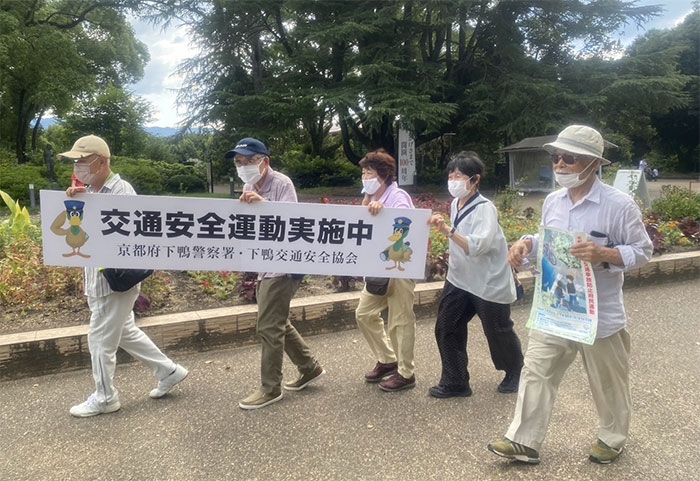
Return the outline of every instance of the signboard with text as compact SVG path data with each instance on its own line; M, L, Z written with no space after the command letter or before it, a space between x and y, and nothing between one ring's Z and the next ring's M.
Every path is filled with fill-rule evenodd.
M262 202L247 204L236 200L174 197L89 194L68 198L64 192L41 190L44 261L46 265L139 268L170 270L198 270L390 277L420 279L424 277L429 233L427 223L431 211L424 209L384 209L376 216L371 216L366 207L327 204Z
M416 168L415 155L415 142L410 132L404 129L399 129L398 163L398 185L414 185L415 181L415 172Z

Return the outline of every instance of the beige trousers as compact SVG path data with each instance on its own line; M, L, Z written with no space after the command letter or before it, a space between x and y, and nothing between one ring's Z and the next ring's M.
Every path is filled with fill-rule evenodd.
M414 354L416 318L413 308L414 298L415 281L408 279L391 279L389 283L387 293L381 296L368 293L364 288L361 293L358 306L356 310L356 319L359 329L367 342L377 360L382 363L398 362L398 373L405 378L411 378L414 373ZM388 308L388 335L384 327L384 321L381 315L382 311Z
M629 381L630 336L624 329L611 336L596 340L593 345L587 345L531 330L520 383L514 418L506 434L506 438L539 451L545 438L558 388L564 374L579 352L588 378L591 392L599 417L598 438L613 448L623 448L628 435L632 410Z

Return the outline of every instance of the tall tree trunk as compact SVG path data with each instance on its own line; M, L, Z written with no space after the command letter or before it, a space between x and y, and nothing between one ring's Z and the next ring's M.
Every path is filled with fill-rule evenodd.
M31 150L36 152L37 148L37 142L39 131L41 127L41 121L43 117L44 111L40 111L32 131Z
M262 60L262 46L260 36L260 32L256 32L252 40L251 46L253 57L251 61L253 71L252 73L254 90L256 94L262 93L263 89L262 79L263 75Z
M352 146L350 144L350 134L348 124L344 118L340 115L339 124L341 130L343 150L346 156L354 165L358 165L361 158L352 150Z
M26 97L26 91L21 91L19 94L19 99L17 113L17 125L15 139L14 138L15 146L15 150L18 161L18 164L24 164L27 160L25 150L27 143L28 120L25 113L26 109L25 101Z

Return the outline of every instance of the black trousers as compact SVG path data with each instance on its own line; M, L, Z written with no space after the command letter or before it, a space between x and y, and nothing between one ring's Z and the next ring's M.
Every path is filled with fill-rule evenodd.
M523 355L520 341L513 327L513 322L510 317L510 305L490 302L461 289L446 281L441 296L435 328L435 335L442 363L441 385L451 389L462 389L469 386L467 343L468 337L468 324L475 314L479 316L489 347L492 361L496 369L515 374L519 373L523 365Z

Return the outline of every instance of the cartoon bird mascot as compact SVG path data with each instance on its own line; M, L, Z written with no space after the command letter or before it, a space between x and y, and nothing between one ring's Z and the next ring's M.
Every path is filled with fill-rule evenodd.
M70 257L78 255L84 258L89 258L90 256L80 252L80 248L85 244L89 236L81 227L83 216L84 201L66 200L64 202L66 209L65 213L61 212L52 223L50 230L55 234L61 236L65 236L66 243L72 248L72 252L63 254L64 257ZM62 228L67 218L70 227Z
M410 242L404 242L409 232L409 228L412 221L405 217L399 217L394 219L394 232L388 239L394 243L379 254L382 261L393 261L394 265L385 269L390 270L396 268L400 271L406 270L400 265L406 262L410 262L412 253L410 246Z

